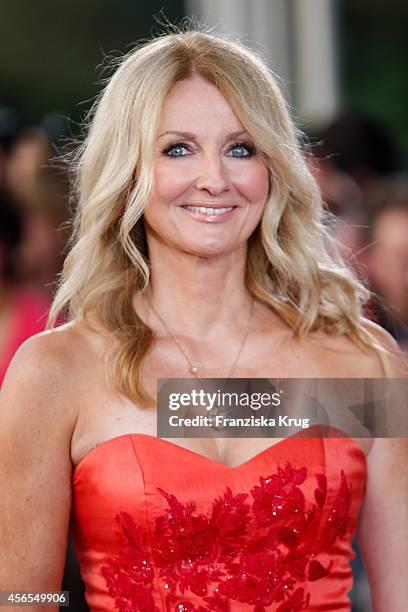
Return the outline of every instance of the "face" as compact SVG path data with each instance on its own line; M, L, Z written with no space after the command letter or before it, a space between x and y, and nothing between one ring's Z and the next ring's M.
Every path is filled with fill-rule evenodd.
M268 196L269 186L269 174L266 164L227 101L216 87L200 77L178 82L171 90L164 103L155 143L154 160L154 188L144 213L146 231L149 244L153 240L192 255L209 257L244 249L247 241L259 222Z
M408 213L405 209L391 208L382 213L377 219L373 233L373 245L368 252L368 267L370 276L376 288L384 298L386 302L397 310L402 316L406 317L408 310Z

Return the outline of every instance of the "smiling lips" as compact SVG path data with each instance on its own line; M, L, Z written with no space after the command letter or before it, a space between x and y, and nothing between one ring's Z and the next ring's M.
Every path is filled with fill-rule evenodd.
M185 210L195 218L199 220L212 223L216 222L220 222L230 218L237 206L223 207L198 206L188 205L184 205L181 207Z

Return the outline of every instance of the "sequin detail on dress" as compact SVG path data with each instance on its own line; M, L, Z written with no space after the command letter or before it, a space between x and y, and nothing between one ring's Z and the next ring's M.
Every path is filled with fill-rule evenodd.
M120 528L121 553L101 569L116 609L122 612L159 612L152 595L155 582L160 581L165 593L166 610L177 612L229 612L234 610L234 602L246 603L250 612L297 612L308 608L307 582L319 580L330 572L330 564L326 567L317 559L320 553L329 552L334 542L346 532L349 523L350 487L342 470L338 489L329 501L327 490L327 480L324 474L315 474L314 501L307 501L302 487L307 479L307 468L296 469L288 462L284 468L278 467L277 472L261 480L247 493L234 494L227 486L223 495L213 500L211 511L205 514L197 512L194 500L183 504L173 495L158 489L167 503L162 515L156 518L153 532L149 535L146 530L137 527L132 517L126 512L119 513L116 520Z

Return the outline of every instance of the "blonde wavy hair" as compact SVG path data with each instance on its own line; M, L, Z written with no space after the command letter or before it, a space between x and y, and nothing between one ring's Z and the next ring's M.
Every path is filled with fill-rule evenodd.
M66 259L47 325L51 328L64 310L69 319L93 314L118 342L108 366L108 375L113 387L139 405L150 405L151 399L142 385L141 364L155 336L137 314L133 306L135 292L144 290L149 282L150 271L143 226L143 211L152 190L153 148L164 98L176 82L199 75L216 86L228 101L268 164L272 188L260 223L248 243L246 286L253 297L270 306L301 338L318 329L336 335L344 334L362 349L382 349L363 325L362 306L369 297L368 291L342 262L330 246L330 231L325 224L320 191L308 168L296 131L276 78L258 55L238 42L215 36L197 29L186 29L163 34L137 47L125 56L90 111L87 134L76 153L73 165L78 206L70 251Z

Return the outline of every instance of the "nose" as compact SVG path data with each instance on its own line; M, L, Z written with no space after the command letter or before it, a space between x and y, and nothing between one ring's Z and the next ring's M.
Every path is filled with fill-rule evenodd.
M229 189L229 179L226 168L223 165L222 159L218 155L204 156L201 162L196 180L196 188L200 190L204 190L213 195L218 195Z

